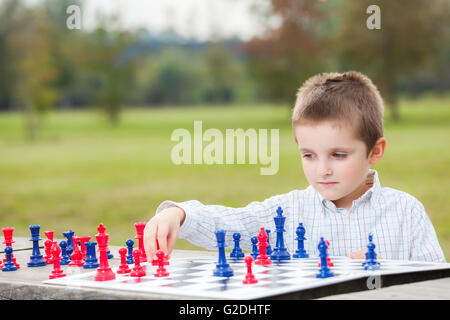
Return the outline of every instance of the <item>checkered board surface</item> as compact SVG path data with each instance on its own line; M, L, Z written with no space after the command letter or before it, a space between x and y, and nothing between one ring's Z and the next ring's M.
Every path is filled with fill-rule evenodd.
M243 285L242 282L247 271L246 265L243 260L226 259L235 273L233 277L216 277L212 275L217 263L217 258L179 259L172 259L166 268L170 275L163 278L153 277L157 267L147 263L142 264L146 269L147 276L138 278L117 274L115 280L101 282L93 281L96 271L73 275L57 279L44 281L48 284L88 288L95 288L111 290L120 290L167 295L186 296L186 298L232 299L257 299L329 285L371 276L444 269L450 269L450 264L392 260L378 260L381 264L380 270L374 271L365 271L360 264L364 261L342 257L330 257L335 266L329 268L336 276L324 279L316 278L319 269L318 265L319 259L315 257L306 259L294 259L281 263L273 262L270 266L264 267L253 264L251 269L259 283ZM112 268L115 273L117 268Z

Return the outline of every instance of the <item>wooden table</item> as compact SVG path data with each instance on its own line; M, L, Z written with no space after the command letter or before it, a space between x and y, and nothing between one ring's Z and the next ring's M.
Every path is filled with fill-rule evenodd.
M0 272L0 300L17 300L30 299L45 300L61 299L74 300L99 299L103 300L118 299L126 299L130 300L145 299L195 299L188 296L179 296L131 292L125 292L95 289L64 287L45 284L42 282L47 279L52 269L52 265L41 267L31 268L27 267L33 244L25 238L15 238L14 255L20 265L20 269L13 272ZM430 272L420 275L421 279L410 276L399 281L407 282L416 281L411 283L396 285L398 278L395 283L388 277L383 280L383 288L368 290L364 279L343 284L313 289L281 296L274 298L281 299L382 299L450 299L450 270L444 270L439 272ZM217 256L216 252L184 250L174 250L172 258L180 258ZM116 267L120 264L118 251L119 247L110 246L110 250L114 254L114 258L109 260L110 267ZM79 272L92 272L81 268L72 268ZM69 273L70 269L64 269ZM2 259L4 254L2 250Z

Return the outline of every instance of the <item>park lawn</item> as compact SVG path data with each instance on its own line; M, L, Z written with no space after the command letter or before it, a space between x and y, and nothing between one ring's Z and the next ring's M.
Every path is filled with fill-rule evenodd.
M269 196L307 187L307 182L302 172L300 158L293 140L290 123L290 111L286 106L264 104L244 106L180 107L152 109L125 109L119 125L112 127L98 113L91 111L74 111L54 112L45 117L39 139L33 142L24 141L22 114L18 113L0 113L0 207L1 227L14 226L16 236L29 237L29 224L40 224L43 230L54 229L56 236L71 228L79 235L96 235L99 222L105 223L112 245L124 245L127 239L135 236L134 222L148 220L161 202L167 199L178 201L197 199L207 204L220 204L230 206L244 206L253 200L263 200ZM385 135L388 143L384 159L373 168L378 170L382 185L406 191L420 200L424 205L436 229L440 243L448 259L450 255L450 198L447 194L450 189L450 148L450 99L423 98L418 100L401 100L402 122L394 123L386 117ZM280 129L280 160L278 173L271 176L260 175L261 164L251 165L174 165L171 160L171 149L177 143L170 140L171 133L178 128L185 128L193 132L193 120L202 120L203 129L216 128L224 132L228 128ZM197 248L186 241L177 241L177 248Z

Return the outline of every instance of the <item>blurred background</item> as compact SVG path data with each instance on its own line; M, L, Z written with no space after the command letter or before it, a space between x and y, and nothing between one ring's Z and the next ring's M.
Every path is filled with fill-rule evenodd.
M42 231L52 229L57 236L71 228L79 236L96 235L99 222L105 223L112 245L124 245L127 238L135 236L134 222L149 220L160 203L167 199L178 201L197 199L204 203L240 207L254 201L308 186L291 130L290 115L297 89L309 77L320 72L356 70L367 74L379 88L386 104L385 133L388 143L384 159L376 165L382 185L406 191L424 203L448 260L450 256L450 94L450 2L446 0L185 0L120 1L110 0L0 0L0 218L2 227L15 226L15 236L29 237L29 224L41 224ZM260 165L174 165L170 157L175 142L170 141L171 132L180 127L193 132L193 120L203 120L203 128L280 129L280 167L277 175L260 176ZM372 14L365 11L372 4L379 5L382 29L369 30L365 23ZM72 29L75 11L67 11L72 4L80 8L79 28ZM175 248L196 248L182 239Z

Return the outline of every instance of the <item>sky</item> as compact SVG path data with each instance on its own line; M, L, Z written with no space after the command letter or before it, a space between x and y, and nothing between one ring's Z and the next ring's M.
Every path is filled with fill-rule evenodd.
M158 32L170 27L186 38L201 40L212 39L216 36L223 37L230 37L235 36L244 40L248 40L262 31L261 21L256 14L252 13L249 7L256 2L260 8L268 1L260 0L85 0L82 9L82 28L93 28L99 20L97 12L104 14L121 13L120 26L129 29L143 27L153 32Z

